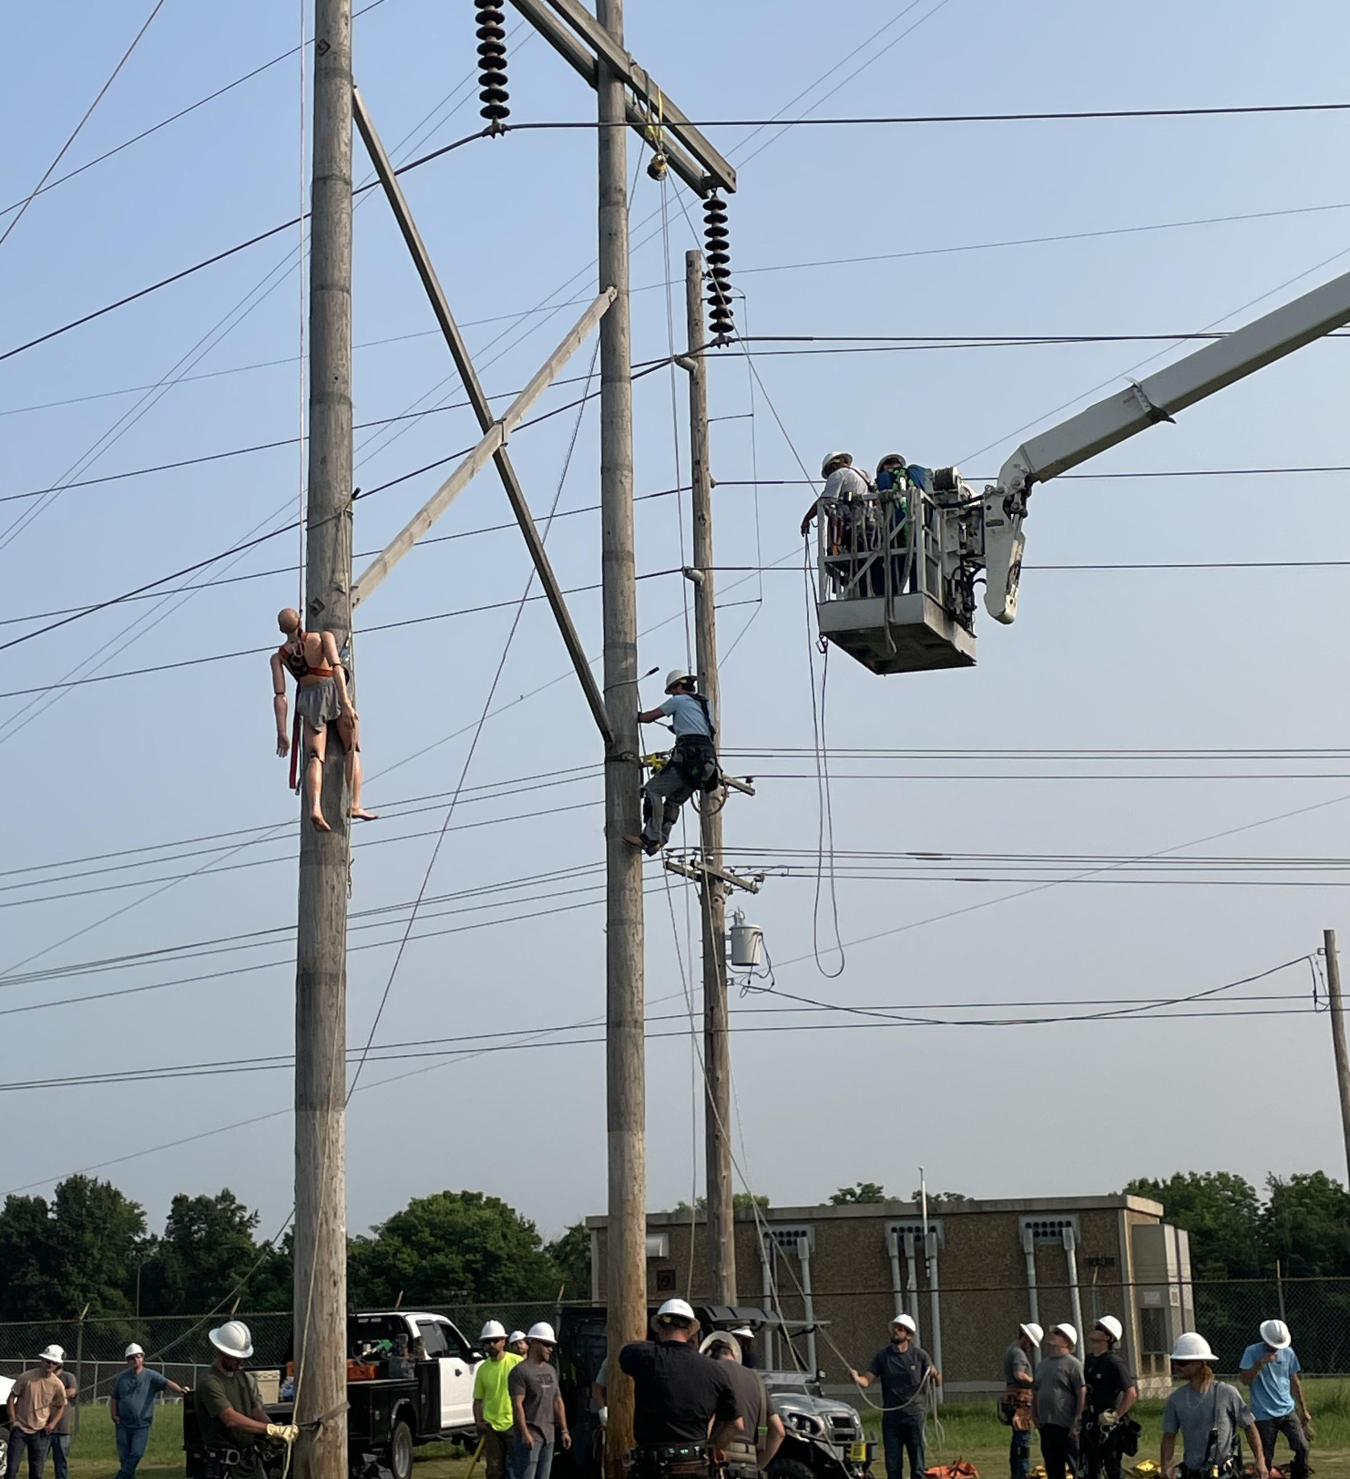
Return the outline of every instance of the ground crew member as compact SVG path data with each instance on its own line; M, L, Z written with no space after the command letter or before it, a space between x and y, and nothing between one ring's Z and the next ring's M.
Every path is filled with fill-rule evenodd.
M302 729L306 750L303 789L312 827L321 832L331 831L321 809L322 772L329 726L334 723L345 754L346 781L351 793L350 817L359 820L379 819L361 805L362 774L358 717L348 690L347 675L332 632L304 632L298 611L287 607L278 614L278 626L287 639L270 658L277 732L276 753L283 758L298 749L291 768L293 782L299 758L298 750ZM297 680L295 729L288 733L286 671Z
M1043 1335L1042 1327L1032 1322L1019 1325L1019 1334L1005 1352L1003 1364L1005 1391L1000 1403L1000 1419L1011 1428L1009 1459L1010 1465L1010 1479L1028 1479L1030 1464L1031 1420L1030 1411L1034 1369Z
M571 1448L571 1439L556 1372L550 1361L557 1342L552 1326L544 1321L532 1326L528 1334L528 1355L509 1370L507 1381L513 1410L514 1430L511 1463L512 1479L549 1479L555 1446L559 1441L564 1450Z
M520 1330L514 1330L509 1336L507 1342L507 1350L523 1358L528 1352L528 1341L524 1332Z
M759 1472L767 1469L785 1437L784 1423L775 1410L761 1375L743 1366L740 1346L733 1332L718 1331L709 1336L699 1348L714 1361L725 1363L737 1397L737 1410L743 1429L728 1445L726 1470L731 1479L754 1479Z
M634 1436L633 1476L637 1479L661 1479L667 1475L708 1476L712 1454L723 1451L744 1431L738 1412L738 1399L725 1362L708 1361L697 1349L698 1324L690 1305L676 1297L662 1304L651 1324L655 1340L632 1342L622 1347L618 1357L620 1369L634 1381Z
M133 1479L146 1450L153 1422L156 1396L165 1389L180 1397L187 1389L167 1379L161 1372L145 1368L143 1347L133 1341L125 1350L126 1369L115 1380L110 1397L109 1414L114 1427L120 1464L117 1479Z
M667 673L665 692L668 696L660 706L639 714L639 723L655 723L664 716L672 719L676 742L667 762L647 780L644 790L644 822L642 836L637 840L650 857L665 847L683 804L697 792L707 792L717 788L719 773L715 745L715 725L707 699L696 693L696 678L681 667Z
M38 1366L22 1373L15 1381L7 1400L9 1429L5 1479L17 1479L21 1458L26 1452L29 1479L42 1479L49 1442L66 1404L65 1388L57 1373L64 1361L64 1349L53 1343L40 1354Z
M927 1385L941 1383L941 1376L928 1353L913 1343L917 1323L908 1314L898 1313L891 1324L891 1344L873 1357L866 1374L849 1371L855 1382L865 1389L876 1379L880 1379L884 1406L882 1426L887 1479L902 1479L904 1456L908 1452L911 1479L923 1479L926 1469Z
M1077 1472L1079 1434L1086 1400L1086 1390L1083 1366L1073 1353L1077 1340L1077 1330L1069 1323L1060 1323L1045 1337L1042 1356L1033 1376L1031 1418L1039 1433L1043 1462L1048 1479L1062 1479Z
M62 1363L56 1373L63 1384L67 1399L51 1437L49 1449L53 1462L54 1479L68 1479L68 1462L73 1426L73 1420L78 1390L76 1379Z
M505 1327L497 1320L488 1320L481 1329L480 1337L486 1356L475 1372L472 1410L474 1422L482 1436L486 1479L503 1479L510 1450L514 1420L512 1402L508 1388L508 1376L522 1358L506 1350L507 1340Z
M1269 1479L1261 1438L1253 1414L1235 1387L1214 1379L1213 1366L1217 1359L1202 1335L1187 1331L1178 1337L1171 1359L1174 1373L1187 1383L1172 1390L1164 1407L1160 1461L1163 1479L1177 1479L1177 1466L1173 1463L1176 1433L1180 1431L1183 1437L1182 1479L1197 1479L1215 1472L1234 1475L1241 1474L1239 1431L1245 1432L1253 1455L1255 1479Z
M730 1334L736 1338L740 1352L740 1364L748 1370L758 1370L760 1366L755 1340L755 1333L747 1324L731 1329Z
M1307 1479L1309 1445L1305 1428L1311 1424L1311 1416L1299 1378L1300 1364L1292 1347L1289 1329L1283 1321L1271 1318L1260 1326L1261 1341L1248 1347L1240 1360L1240 1378L1250 1389L1250 1405L1255 1418L1267 1464L1272 1463L1277 1434L1284 1433L1293 1455L1288 1479Z
M208 1332L208 1338L217 1353L213 1364L199 1380L195 1392L195 1412L205 1455L207 1479L222 1479L227 1473L233 1479L266 1479L258 1438L265 1437L291 1444L299 1436L296 1424L272 1424L263 1406L255 1377L241 1365L254 1353L251 1332L245 1323L232 1319ZM237 1456L232 1463L226 1457L232 1450Z
M1087 1394L1082 1437L1082 1446L1087 1479L1100 1479L1104 1467L1106 1479L1122 1479L1122 1440L1126 1434L1119 1426L1139 1397L1134 1376L1116 1350L1124 1329L1116 1316L1104 1315L1088 1335L1091 1351L1083 1365Z

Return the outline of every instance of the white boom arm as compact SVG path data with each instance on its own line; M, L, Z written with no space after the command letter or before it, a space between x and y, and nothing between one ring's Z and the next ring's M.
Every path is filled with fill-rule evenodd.
M995 486L987 489L984 497L986 587L985 604L990 615L1004 624L1015 620L1027 496L1033 484L1049 480L1160 421L1170 421L1180 411L1328 333L1350 322L1350 276L1349 272L1200 349L1121 392L1117 392L1022 444L1004 463Z

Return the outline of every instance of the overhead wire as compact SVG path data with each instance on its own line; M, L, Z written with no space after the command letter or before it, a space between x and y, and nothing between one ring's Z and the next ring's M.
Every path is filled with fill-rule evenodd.
M78 136L136 48L163 6L165 0L155 0L152 9L102 86L33 189L17 206L16 213L0 234L0 246L8 238Z

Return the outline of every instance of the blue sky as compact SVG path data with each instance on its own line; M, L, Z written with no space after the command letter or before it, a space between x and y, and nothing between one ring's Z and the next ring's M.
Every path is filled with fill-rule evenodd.
M970 751L1341 748L1347 715L1339 662L1343 569L1037 571L1038 565L1350 559L1340 474L1055 482L1033 496L1019 622L981 625L976 670L881 680L835 653L826 690L829 746L939 754L834 760L831 796L837 850L988 855L962 875L988 877L1006 856L1120 859L1192 844L1188 857L1339 859L1350 788L1344 757L1116 762L971 756ZM771 879L754 903L785 992L850 1006L1187 996L1307 955L1341 915L1340 873L1177 873L1151 883L1107 875L994 902L1051 875L1037 862L999 884L840 877L839 932L851 945L842 974L827 980L811 958L819 816L798 519L810 493L790 482L837 445L992 476L1027 426L1136 370L1159 346L1116 343L790 356L725 350L712 376L719 565L783 567L720 575L724 743L764 779L726 810L730 860L792 849L799 876ZM192 666L0 702L9 802L2 867L16 871L138 847L148 853L4 878L0 1009L13 1081L290 1052L293 990L286 945L234 941L294 916L294 806L275 756L265 656L278 606L296 599L293 533L208 573L256 578L102 612L0 654L0 690L180 661ZM1348 119L1311 115L714 131L741 174L730 217L739 327L753 336L1152 334L1231 326L1346 269ZM862 1177L908 1193L921 1161L941 1186L986 1195L1085 1193L1180 1168L1342 1171L1326 1018L1304 1014L1001 1028L846 1026L840 1014L795 1018L830 1030L745 1033L734 1044L744 1164L756 1190L799 1204ZM629 48L694 118L789 117L1340 102L1350 17L1318 0L1135 8L958 0L904 6L633 4ZM593 1019L603 1008L603 920L594 900L601 851L597 741L546 609L533 602L518 628L487 723L448 836L429 884L428 930L484 925L413 942L398 970L376 1041L386 1044L551 1028ZM296 437L301 403L299 237L292 231L0 365L5 494ZM18 344L301 211L301 65L295 56L36 200L3 247L5 345ZM514 611L419 619L519 598L529 561L509 529L420 549L361 611L357 643L370 802L398 814L357 836L352 911L382 910L417 893L469 742ZM553 1230L604 1206L603 1056L593 1043L368 1066L349 1119L349 1210L354 1229L444 1185L493 1191ZM594 293L594 135L560 130L474 143L406 177L407 195L494 397L520 387ZM44 1129L9 1138L3 1191L98 1164L159 1218L173 1192L232 1188L277 1224L290 1204L290 1086L285 1069L156 1082L10 1091L10 1121ZM17 529L38 499L0 505L6 618L106 599L276 526L297 503L302 462L293 445L63 492ZM1345 343L1322 342L1098 460L1094 473L1344 465ZM26 195L145 16L143 7L51 4L8 17L2 204ZM243 1L225 24L169 0L61 167L79 164L296 44L301 11ZM356 21L356 75L386 143L400 160L473 131L471 9L387 0ZM356 210L357 422L463 399L392 220L373 192ZM634 197L634 358L668 354L667 254L675 325L697 203L637 173ZM637 506L642 669L685 660L686 615L678 497ZM695 1145L688 1039L654 1040L649 1055L650 1205L690 1195ZM682 884L648 867L647 989L655 1031L680 1032L696 919ZM594 503L598 428L590 408L559 492L574 412L518 435L512 452L536 514ZM358 484L373 488L473 442L471 414L452 409L358 434ZM512 121L593 117L590 90L521 23L509 48ZM638 492L673 488L685 389L660 371L636 388ZM351 1041L364 1041L400 932L353 919ZM437 484L430 471L359 504L357 548L379 549ZM599 523L587 512L559 522L548 543L565 586L599 580ZM463 534L510 518L499 485L481 477L436 530ZM73 973L82 964L226 937L249 949ZM1307 964L1242 990L1303 997L1251 1006L1308 1006ZM598 594L571 598L588 650L598 651ZM267 1114L258 1122L146 1156L147 1148ZM68 1006L58 998L160 987ZM834 939L826 888L817 934Z

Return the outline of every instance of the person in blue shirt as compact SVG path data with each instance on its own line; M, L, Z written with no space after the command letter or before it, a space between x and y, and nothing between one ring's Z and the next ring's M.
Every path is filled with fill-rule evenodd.
M1288 1479L1307 1479L1309 1447L1305 1429L1312 1419L1299 1378L1300 1364L1292 1348L1290 1331L1283 1321L1271 1318L1260 1326L1261 1341L1248 1347L1241 1358L1240 1378L1250 1389L1250 1404L1268 1464L1272 1461L1276 1436L1283 1433L1293 1454Z
M166 1390L176 1395L183 1395L186 1389L169 1380L161 1372L145 1368L143 1348L133 1341L126 1349L127 1369L120 1374L114 1383L110 1400L110 1416L114 1425L120 1465L117 1479L133 1479L137 1468L145 1453L153 1420L156 1396Z
M666 699L661 705L639 714L639 723L654 723L665 717L671 718L676 742L667 762L651 776L644 788L644 822L642 836L626 839L641 846L650 857L661 851L668 841L683 804L697 792L713 791L719 784L720 773L715 748L715 725L708 700L696 692L696 678L680 667L667 674Z

